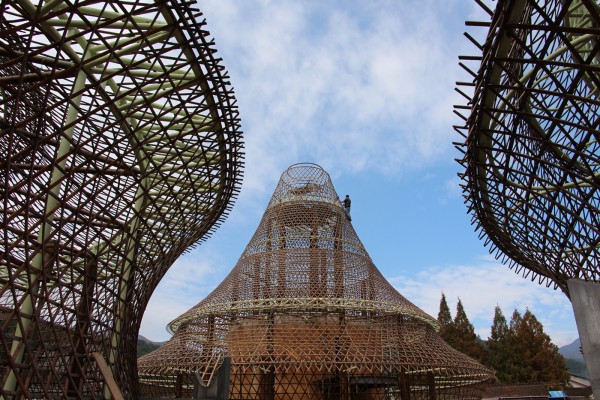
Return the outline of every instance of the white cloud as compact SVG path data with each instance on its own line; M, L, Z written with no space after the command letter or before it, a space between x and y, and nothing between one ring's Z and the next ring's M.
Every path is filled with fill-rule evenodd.
M226 2L203 2L203 9L208 19L208 25L236 89L245 136L248 166L244 189L259 195L264 194L265 183L276 180L279 172L296 161L312 161L322 164L346 165L347 173L367 170L388 175L402 174L438 161L440 154L449 154L454 136L451 126L456 117L452 113L452 104L458 101L452 87L460 73L456 55L469 44L449 21L456 21L459 10L470 13L470 8L459 1L451 1L441 7L438 1L404 2L379 1L373 4L350 2Z
M458 122L451 105L464 103L464 99L454 91L455 81L465 79L466 73L458 67L458 54L476 55L475 47L462 35L465 19L486 20L488 18L474 3L462 0L378 1L270 1L206 0L200 4L224 65L230 73L240 110L247 155L241 194L227 223L237 226L255 226L280 175L290 164L303 161L316 162L336 175L371 174L375 180L382 175L400 177L458 157L450 142L460 139L451 127ZM500 305L508 319L513 309L531 308L556 343L565 344L574 338L572 311L565 296L520 277L491 259L482 260L480 265L449 265L429 269L392 280L404 296L436 317L440 296L444 291L453 309L459 296L482 339L487 337L496 304ZM221 265L217 254L206 255L207 243L202 246L203 260L181 259L171 269L152 298L141 332L165 332L164 325L202 299L222 278L223 270L216 267ZM459 196L458 177L449 182L444 200ZM229 269L234 265L225 263L221 268ZM152 341L165 339L147 335Z
M525 279L489 257L482 259L480 265L451 265L428 268L419 272L414 276L397 276L389 280L402 295L431 315L437 317L441 295L444 292L453 316L456 309L456 302L460 299L470 320L476 328L476 332L485 340L489 335L496 305L499 305L508 321L516 308L523 314L528 308L544 326L544 331L550 335L554 343L560 346L572 342L577 336L572 307L568 299L563 293Z
M195 257L190 253L180 258L169 270L155 291L148 304L140 329L140 334L153 341L164 341L170 337L166 327L168 323L195 305L209 293L219 283L222 278L218 276L222 268L216 267L216 263Z

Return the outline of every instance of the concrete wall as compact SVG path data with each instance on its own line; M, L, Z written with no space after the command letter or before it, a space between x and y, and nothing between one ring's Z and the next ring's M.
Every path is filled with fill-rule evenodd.
M577 279L572 279L568 281L568 286L575 317L589 376L595 399L600 399L600 283L589 282Z

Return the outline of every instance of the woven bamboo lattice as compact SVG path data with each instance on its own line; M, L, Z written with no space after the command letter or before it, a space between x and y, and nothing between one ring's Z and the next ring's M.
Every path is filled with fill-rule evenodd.
M329 176L321 167L313 164L295 164L284 172L255 233L232 271L209 296L170 324L174 336L161 348L139 359L138 363L143 394L159 396L189 396L193 386L192 373L196 374L203 385L208 385L224 357L231 357L229 399L460 399L479 398L482 383L493 379L493 373L471 359L448 346L436 333L437 322L398 293L378 271L356 234L340 203Z
M136 344L141 318L152 291L175 259L193 244L207 237L225 216L239 187L242 163L238 114L231 89L199 12L183 1L125 1L89 2L16 0L1 3L0 16L0 171L2 229L0 239L0 398L107 398L119 388L126 399L137 395Z
M600 7L597 1L584 0L522 1L500 0L494 12L487 10L491 17L491 23L470 23L490 29L484 44L479 46L483 56L463 58L464 66L474 77L473 82L462 83L462 87L474 87L473 97L468 96L459 88L468 100L468 105L456 107L460 113L465 113L465 126L456 127L466 140L458 147L465 155L460 161L464 168L465 196L473 219L490 249L519 272L549 286L553 283L568 295L567 281L570 277L600 283L600 191L600 130Z

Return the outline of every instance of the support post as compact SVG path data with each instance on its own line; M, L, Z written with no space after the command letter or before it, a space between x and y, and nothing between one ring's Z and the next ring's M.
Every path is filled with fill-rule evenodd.
M567 282L584 355L594 396L594 398L600 398L600 294L600 283L590 282L577 279L571 279Z
M14 361L14 365L19 365L24 361L27 337L34 327L30 327L34 318L34 314L38 312L34 304L39 294L39 287L38 282L43 273L46 252L42 249L50 240L54 227L55 212L60 208L61 199L60 194L64 178L64 173L70 148L75 125L74 124L78 117L80 103L87 78L84 72L80 71L73 85L71 103L68 108L64 122L65 129L60 138L56 156L56 164L52 171L45 202L44 219L40 226L37 238L37 243L41 249L33 257L31 263L28 267L29 281L34 283L27 291L20 302L19 311L16 315L18 320L14 339L11 345L9 357ZM16 390L18 381L16 374L21 372L16 368L12 368L2 388L6 392L12 392Z
M335 277L334 280L334 297L338 299L343 298L344 294L344 259L342 254L343 250L342 237L342 218L339 214L336 219L336 223L334 235L334 265L333 265Z
M111 370L103 357L99 352L93 352L92 355L98 366L102 375L107 388L111 395L114 400L124 400L119 388L115 380Z
M427 374L428 395L428 400L437 400L436 397L435 377L433 373L434 372L429 371Z
M229 398L229 392L231 368L231 357L225 357L221 365L209 385L210 386L203 386L199 374L194 374L194 386L193 399L210 400L225 400Z
M84 373L87 364L89 359L87 352L87 345L89 338L91 326L90 315L92 314L94 290L97 279L98 260L96 255L92 253L86 255L84 267L84 278L80 296L76 311L76 327L74 333L74 347L76 350L72 357L69 374L67 380L68 394L73 397L81 397Z

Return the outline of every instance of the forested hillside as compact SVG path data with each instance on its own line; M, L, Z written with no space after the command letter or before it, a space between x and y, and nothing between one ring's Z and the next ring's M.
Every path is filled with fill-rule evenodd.
M442 295L438 317L441 328L440 333L446 342L456 349L474 358L496 371L496 376L502 383L545 383L551 385L566 382L569 378L569 372L564 358L559 352L558 348L544 331L542 325L531 311L527 310L522 314L518 310L514 310L509 322L504 316L499 306L495 308L490 337L486 340L481 340L475 333L474 327L470 322L459 298L455 318L452 317L444 295Z
M140 335L138 338L137 347L137 356L138 358L155 350L161 347L164 343L165 342L153 342Z

